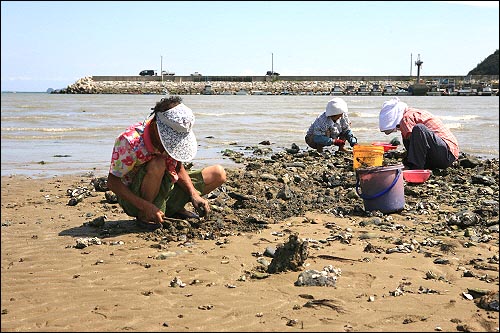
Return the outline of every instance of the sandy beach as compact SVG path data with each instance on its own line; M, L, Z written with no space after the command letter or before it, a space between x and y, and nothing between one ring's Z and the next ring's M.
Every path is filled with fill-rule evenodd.
M295 199L287 200L278 194L287 171L298 185L298 174L304 184L308 180L297 161L287 162L288 157L277 156L283 164L274 167L276 179L269 175L267 166L256 167L258 161L248 160L245 168L230 171L225 191L209 198L213 209L209 219L184 224L185 232L180 221L172 221L170 234L166 228L152 231L139 226L97 187L94 175L83 171L78 175L36 179L20 176L2 177L1 190L1 273L2 331L157 331L161 332L254 331L336 331L395 332L448 331L499 332L498 295L498 163L480 165L476 170L490 171L495 183L473 183L475 194L463 188L457 190L468 194L455 202L446 196L429 198L430 193L443 185L443 177L468 177L460 165L447 174L435 174L424 184L404 186L408 209L394 214L368 214L358 212L363 200L351 197L351 186L325 188L325 193L338 194L332 203L326 195L322 204L312 204L317 188L308 184L310 190L301 191L294 181L288 183ZM280 248L291 239L292 234L307 244L307 256L300 269L269 273L265 268L274 258L268 254ZM483 209L479 224L465 227L443 218L459 212L460 201L465 208L473 199L477 208L484 202L493 206L488 216ZM296 285L300 273L310 269L320 271L330 265L337 271L335 286ZM349 158L341 155L324 162L317 156L304 156L300 161L310 165L330 165ZM347 166L338 170L338 175L346 175ZM271 207L285 200L287 205Z

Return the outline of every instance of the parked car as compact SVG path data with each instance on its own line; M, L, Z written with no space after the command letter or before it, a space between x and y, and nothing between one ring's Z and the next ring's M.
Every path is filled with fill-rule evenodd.
M156 72L153 70L143 70L138 74L141 76L151 76L156 75Z
M192 76L202 76L202 74L198 72L195 72L190 75Z
M266 76L273 76L273 75L277 76L281 75L279 73L271 71L267 71Z
M162 75L173 76L175 75L175 72L163 71L162 70Z

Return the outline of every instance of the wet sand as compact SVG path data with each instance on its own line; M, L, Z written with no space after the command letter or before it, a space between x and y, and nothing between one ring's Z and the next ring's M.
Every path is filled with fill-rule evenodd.
M105 192L95 190L94 176L86 174L38 179L19 176L2 177L1 207L1 271L2 331L159 331L163 332L212 331L363 331L367 332L474 331L498 332L498 161L492 165L495 184L481 185L473 198L469 195L462 200L489 201L496 195L496 209L477 223L468 227L447 223L442 217L460 213L460 208L446 197L428 198L445 176L436 174L425 184L404 186L408 209L394 214L368 214L358 211L364 205L360 198L351 197L352 187L313 187L303 191L298 184L288 183L295 199L279 198L280 182L270 177L262 180L268 169L253 170L257 162L249 160L246 168L230 171L225 190L210 198L213 210L208 220L188 223L185 232L178 223L174 232L145 230L124 213L118 205L106 199ZM294 234L308 243L308 256L300 270L268 274L261 264L274 259L264 255L266 248L279 248ZM305 270L320 270L329 265L341 270L335 286L295 286L299 274ZM293 167L275 163L276 178L284 178L284 168L291 176L299 174L306 180L297 164ZM336 194L335 205L325 197L323 204L314 203L312 196L320 188ZM326 161L317 156L306 156L300 161L311 164L334 165L346 156ZM90 189L76 205L68 205L73 190L78 188ZM79 239L91 240L96 236L101 243L77 246ZM260 188L270 193L267 200L259 194ZM458 166L451 178L464 175ZM347 168L336 174L345 176Z

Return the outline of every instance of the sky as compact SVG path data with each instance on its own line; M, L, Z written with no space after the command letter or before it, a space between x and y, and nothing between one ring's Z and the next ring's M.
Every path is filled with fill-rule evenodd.
M137 75L143 69L166 70L183 76L196 72L209 76L260 76L272 69L282 75L340 76L393 76L417 74L416 60L419 56L422 63L420 75L427 76L465 75L499 48L499 1L245 1L1 1L1 91L33 92L64 88L87 76L121 76Z

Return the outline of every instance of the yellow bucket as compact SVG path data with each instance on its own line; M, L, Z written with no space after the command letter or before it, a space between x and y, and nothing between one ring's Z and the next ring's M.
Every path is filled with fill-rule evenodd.
M358 168L362 167L362 168L378 166L382 166L383 164L384 146L364 145L358 145L353 146L353 169L355 170Z

